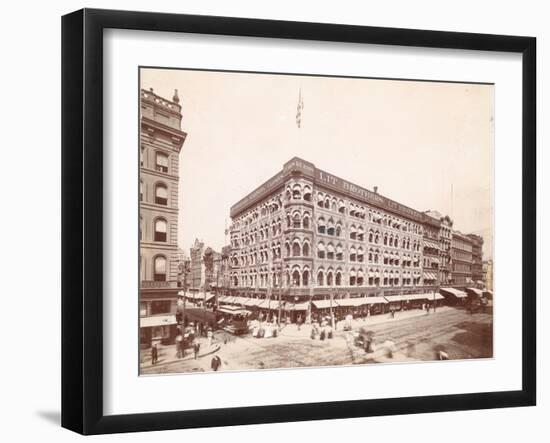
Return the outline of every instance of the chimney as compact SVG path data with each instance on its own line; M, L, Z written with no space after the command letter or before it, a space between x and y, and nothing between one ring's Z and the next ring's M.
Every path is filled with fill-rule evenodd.
M378 186L374 186L374 187L373 190L374 188L374 193L378 193Z

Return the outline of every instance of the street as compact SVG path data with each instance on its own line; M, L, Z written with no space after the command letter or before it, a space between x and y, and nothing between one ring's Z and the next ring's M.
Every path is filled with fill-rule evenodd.
M466 310L446 307L427 314L419 310L397 313L393 320L386 314L369 318L365 321L358 319L353 321L352 332L344 332L340 324L331 340L310 339L311 325L303 325L299 331L295 324L284 327L277 338L257 339L251 336L235 337L223 332L215 333L215 344L212 349L196 359L189 355L182 360L166 359L153 367L145 356L141 369L141 374L195 372L211 371L210 364L213 354L218 355L223 360L219 371L321 366L329 366L406 361L428 361L437 359L441 350L448 359L492 358L492 313L470 313ZM354 345L354 336L361 330L372 331L374 352L366 353L363 348ZM172 350L167 346L164 350L168 356Z

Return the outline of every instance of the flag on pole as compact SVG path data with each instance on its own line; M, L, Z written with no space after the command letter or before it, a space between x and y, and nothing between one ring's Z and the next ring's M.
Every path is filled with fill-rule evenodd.
M297 106L296 123L298 128L302 127L301 126L302 111L304 108L303 100L301 94L301 89L300 87L299 94L298 102Z

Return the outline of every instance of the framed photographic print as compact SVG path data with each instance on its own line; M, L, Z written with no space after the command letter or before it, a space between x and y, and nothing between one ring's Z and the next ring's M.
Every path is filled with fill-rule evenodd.
M84 9L62 17L63 190L62 426L84 434L124 432L535 405L536 398L535 285L536 236L535 79L535 38L232 18Z

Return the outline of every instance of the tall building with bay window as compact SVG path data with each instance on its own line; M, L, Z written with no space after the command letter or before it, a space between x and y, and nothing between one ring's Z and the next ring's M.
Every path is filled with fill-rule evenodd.
M438 282L440 286L448 286L452 283L451 254L452 234L453 220L447 215L444 216L437 211L427 211L427 214L440 220L440 227L438 235L438 240L439 244L438 251L438 265L439 275Z
M471 237L453 229L452 235L451 250L452 274L452 285L464 288L473 284L472 274L473 256L473 241Z
M293 310L307 310L311 304L326 307L328 300L362 297L375 297L433 292L439 283L439 264L441 220L392 200L380 194L376 188L368 190L320 169L310 162L298 158L294 158L285 164L280 172L232 206L230 212L231 219L230 286L234 295L258 298L279 299Z
M175 333L175 304L179 287L178 283L180 271L181 253L177 246L178 234L178 197L179 175L179 155L187 134L181 130L181 107L176 90L171 100L162 97L149 90L141 89L140 94L140 176L139 189L140 211L139 216L140 260L139 266L140 278L140 342L144 345L150 344L152 339L170 340Z
M482 237L473 233L468 235L472 242L472 279L475 285L482 287L484 285L483 278L483 257L482 250L484 241Z

